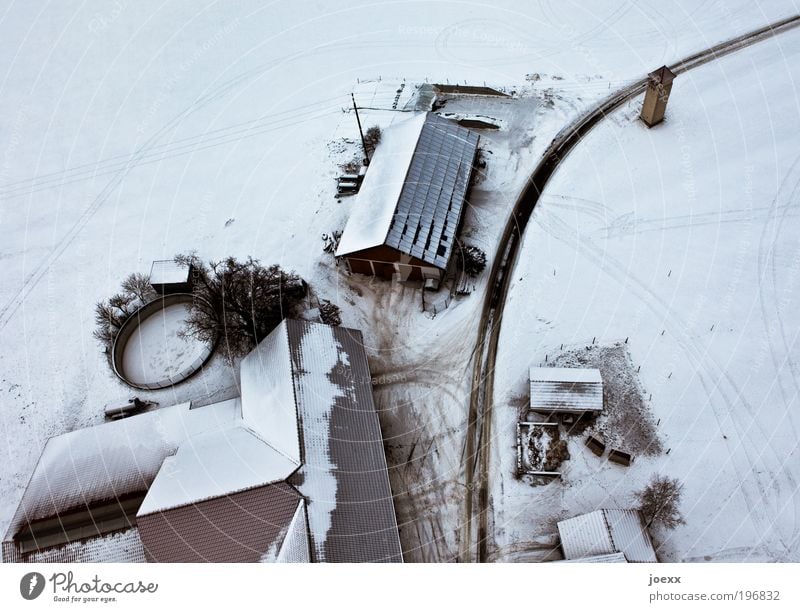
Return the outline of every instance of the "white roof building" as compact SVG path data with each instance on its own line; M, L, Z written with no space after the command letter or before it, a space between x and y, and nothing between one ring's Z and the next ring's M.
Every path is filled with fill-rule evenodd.
M241 397L194 409L186 403L53 437L46 444L3 542L4 562L140 561L179 562L303 561L368 562L403 561L380 428L372 396L371 378L360 331L304 321L285 320L241 362Z
M602 509L559 522L557 525L565 558L569 560L589 559L603 555L622 553L628 562L658 562L649 533L639 511L635 510Z
M532 411L547 413L565 412L572 413L600 413L603 408L603 383L599 369L579 368L547 367L532 367L529 374L530 386L530 407Z

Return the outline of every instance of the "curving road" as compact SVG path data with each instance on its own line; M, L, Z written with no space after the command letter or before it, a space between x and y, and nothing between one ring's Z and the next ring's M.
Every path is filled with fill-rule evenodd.
M474 357L467 435L462 468L468 493L465 497L459 548L459 562L484 562L487 556L488 486L491 435L494 371L504 307L509 287L510 272L514 266L524 232L533 211L548 181L556 169L569 153L595 125L623 104L642 93L646 86L646 79L642 79L608 98L560 131L546 150L516 201L495 255L489 278L489 288L482 311ZM716 45L685 58L670 67L674 73L679 74L800 25L800 15L795 15Z

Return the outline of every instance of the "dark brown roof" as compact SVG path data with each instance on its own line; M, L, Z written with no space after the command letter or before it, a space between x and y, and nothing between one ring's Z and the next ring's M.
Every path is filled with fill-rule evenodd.
M138 517L138 530L149 562L257 562L269 551L277 551L301 500L299 493L287 483L278 483L182 507Z
M648 74L649 79L656 84L664 85L665 86L671 84L674 79L676 75L665 65L652 72Z
M373 399L370 373L361 332L341 327L330 327L304 321L286 320L299 418L302 424L303 464L291 480L306 499L314 562L402 562L402 555L380 426Z

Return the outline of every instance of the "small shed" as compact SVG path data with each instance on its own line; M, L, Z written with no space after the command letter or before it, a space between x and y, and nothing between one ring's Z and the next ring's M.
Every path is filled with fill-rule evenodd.
M530 409L535 412L550 414L556 413L581 415L585 414L596 415L603 410L603 384L600 370L591 368L533 367L530 371Z
M174 260L157 260L152 263L150 278L150 283L154 290L160 295L164 295L176 293L188 293L192 291L192 275L193 269L191 265L179 263Z
M658 562L650 536L640 512L632 509L601 509L558 522L557 526L565 558L569 560L591 558L600 555L608 555L621 552L627 561L633 563Z

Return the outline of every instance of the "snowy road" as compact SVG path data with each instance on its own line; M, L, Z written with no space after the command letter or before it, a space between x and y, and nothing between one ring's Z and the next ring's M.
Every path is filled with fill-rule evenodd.
M490 516L489 497L491 471L489 467L492 438L493 410L495 401L494 381L499 340L504 308L522 238L531 215L550 178L572 149L579 144L592 128L628 101L642 93L646 84L643 80L612 96L584 115L557 135L534 171L519 198L497 249L489 282L490 288L483 308L474 360L464 469L469 493L465 498L460 555L462 561L486 561L489 543L488 526ZM773 23L691 55L671 66L674 73L680 74L800 25L800 15ZM703 383L709 392L713 381L723 380L729 388L723 392L728 407L744 396L728 372L718 366L710 372L704 364L703 351L686 336L679 340L681 348L700 372L708 377ZM599 263L608 274L615 275L621 283L630 282L621 263L615 265L602 251L584 242L572 245L578 249L588 250L587 255ZM645 283L632 289L657 309L656 316L663 321L670 321L674 315L669 304L659 300ZM765 451L770 449L770 439L753 419L748 419L747 425L739 424L738 439L755 436L753 443ZM759 484L759 499L748 499L751 507L770 503L771 499ZM549 232L569 241L572 235L569 226L562 225ZM739 466L739 473L744 480L748 472L747 466ZM798 486L787 472L790 486L796 490ZM720 422L726 418L722 411L716 414ZM679 321L673 320L675 330L681 330ZM782 464L776 455L779 471ZM762 297L762 309L767 306ZM586 210L586 203L578 202ZM551 217L550 223L559 223Z

